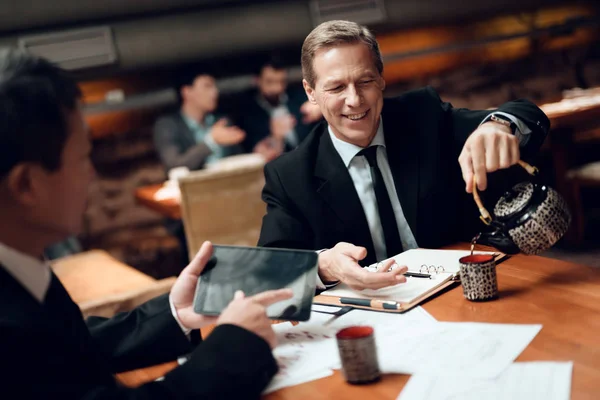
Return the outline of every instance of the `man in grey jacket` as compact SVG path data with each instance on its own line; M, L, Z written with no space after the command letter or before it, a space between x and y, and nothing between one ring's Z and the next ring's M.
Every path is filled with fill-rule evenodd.
M245 132L235 126L228 126L228 120L217 116L213 113L217 107L219 92L214 77L207 74L196 74L183 82L179 90L181 101L181 107L178 111L158 119L154 127L154 142L159 155L167 171L176 167L186 167L191 170L202 169L206 164L231 155L241 153L241 149L238 145L245 137Z

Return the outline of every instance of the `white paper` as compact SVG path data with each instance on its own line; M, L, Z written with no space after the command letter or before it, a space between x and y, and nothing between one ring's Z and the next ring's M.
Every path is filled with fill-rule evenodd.
M295 385L331 375L332 364L339 360L335 339L335 331L331 328L324 326L319 322L306 322L294 326L290 323L284 323L273 325L277 338L278 346L272 351L280 369L267 388L264 393L268 393L281 388Z
M336 316L331 314L318 312L316 311L312 311L309 320L305 322L300 322L300 325L315 325L313 324L321 325L325 325L336 319Z
M393 257L396 263L400 266L407 266L410 272L420 272L421 265L432 266L442 266L446 272L454 273L459 271L459 259L470 254L470 250L450 250L428 249L412 249L403 252ZM496 254L493 252L475 251L474 254ZM369 267L377 265L375 264Z
M377 321L370 317L365 321L375 328L375 336L379 365L382 372L388 373L423 374L445 376L463 376L479 378L494 378L504 371L533 339L541 329L541 325L524 325L440 322L429 325L408 320L402 325L382 319ZM342 316L331 325L340 326L346 316Z
M572 362L525 362L521 363L513 363L496 379L481 380L465 379L445 376L413 375L398 397L397 400L502 400L506 399L517 400L566 400L570 399L572 370Z
M312 304L312 311L327 313L334 313L339 311L343 308L339 306L332 306L316 304Z
M445 283L448 279L459 271L459 258L470 254L470 250L444 250L412 249L394 256L394 259L399 266L408 266L409 272L419 272L422 265L433 266L442 266L445 272L438 274L432 274L432 279L411 277L407 277L407 282L386 288L375 290L366 289L361 291L355 291L343 283L320 294L327 296L372 299L382 299L393 300L404 303L408 303L412 302L425 293L429 292ZM476 254L495 254L492 252L473 252ZM366 268L374 267L374 265Z
M437 274L433 279L408 277L407 282L393 286L375 290L366 289L361 291L355 291L344 284L340 284L334 288L321 293L321 295L328 296L370 299L382 299L393 300L398 302L407 303L411 302L423 294L430 291L443 284L450 278L451 274Z

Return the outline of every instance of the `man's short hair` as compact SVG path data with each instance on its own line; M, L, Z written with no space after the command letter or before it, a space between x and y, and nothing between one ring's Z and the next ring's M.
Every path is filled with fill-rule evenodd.
M261 75L265 67L270 67L275 70L283 70L287 68L287 64L281 54L276 53L272 53L264 57L255 72L257 76Z
M194 68L187 67L183 69L176 72L177 74L174 78L174 85L176 90L178 102L180 105L183 104L183 98L181 92L184 87L193 86L197 78L201 76L208 76L216 79L216 75L208 71L208 69Z
M316 77L314 72L313 63L316 52L322 49L333 47L337 45L344 44L364 43L370 50L376 67L379 73L383 74L383 62L378 43L375 37L369 29L354 22L339 20L333 20L321 24L314 29L306 38L302 46L301 59L303 77L308 82L311 87L314 87Z
M60 167L62 152L69 134L68 113L76 109L81 93L76 83L65 71L42 58L29 54L24 51L4 47L0 52L0 179L4 178L20 162L33 162L38 163L48 170L53 171Z

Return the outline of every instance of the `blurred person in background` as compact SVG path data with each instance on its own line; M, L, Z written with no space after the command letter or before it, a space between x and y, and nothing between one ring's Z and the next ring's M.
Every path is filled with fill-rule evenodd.
M180 109L157 120L154 127L154 141L156 149L164 166L167 171L177 168L186 168L190 170L202 169L207 165L228 156L243 153L243 148L239 145L245 139L245 134L241 129L230 125L227 119L214 113L218 105L219 93L214 76L204 73L198 73L191 75L184 74L179 87ZM182 221L168 219L165 226L168 232L178 239L183 267L189 262L188 253L188 248Z
M162 117L157 120L154 127L154 143L161 160L167 170L179 167L186 167L190 170L197 170L224 157L239 154L244 150L239 146L245 137L244 131L234 126L230 126L229 121L225 118L215 114L218 105L219 93L214 76L203 73L199 73L185 78L179 88L179 94L181 101L180 109L173 113Z
M319 107L309 102L302 88L293 89L288 87L288 72L282 60L277 55L273 55L261 65L256 77L256 88L244 94L238 110L238 117L235 122L246 132L246 137L242 144L246 152L256 152L262 154L269 161L284 152L296 148L308 134L314 126L322 117Z
M43 258L44 248L81 231L88 197L88 187L95 174L90 157L92 147L79 102L81 93L75 82L62 70L43 59L21 51L0 49L0 133L0 315L0 350L3 366L0 381L4 392L21 399L45 398L68 399L195 399L258 398L278 368L271 352L277 341L265 309L270 305L293 296L290 290L271 291L248 297L237 291L234 299L218 318L196 314L192 308L197 279L213 253L211 243L205 242L195 258L182 272L169 293L151 300L129 312L117 314L114 318L91 317L84 321L81 312ZM151 382L136 388L126 388L119 384L113 374L166 362L192 352L188 362L168 373L163 381ZM198 329L216 323L214 330L201 344Z

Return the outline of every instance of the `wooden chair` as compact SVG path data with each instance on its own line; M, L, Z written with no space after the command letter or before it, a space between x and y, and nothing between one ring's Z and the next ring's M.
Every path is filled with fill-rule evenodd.
M577 149L587 145L600 142L600 127L597 126L597 122L581 121L583 126L564 126L550 132L550 145L552 153L557 190L565 197L573 217L570 227L564 238L565 242L577 248L583 244L585 233L585 211L581 197L582 189L588 187L600 187L600 160L585 164L577 163Z
M567 173L567 178L571 191L570 195L572 206L573 221L572 224L572 242L577 245L583 243L585 232L585 212L581 197L582 188L593 187L600 187L600 160L571 168ZM573 134L573 142L577 144L582 144L594 142L600 142L600 128L597 128Z
M176 279L175 277L157 280L117 260L103 250L93 250L55 260L51 263L51 267L70 295L73 300L77 303L85 317L92 315L110 317L119 312L128 311L157 296L169 292Z
M262 220L266 207L261 198L261 192L264 185L264 160L255 158L251 162L221 164L222 167L196 171L178 181L181 193L181 209L190 258L191 260L204 241L209 240L216 244L243 245L254 246L258 242Z

